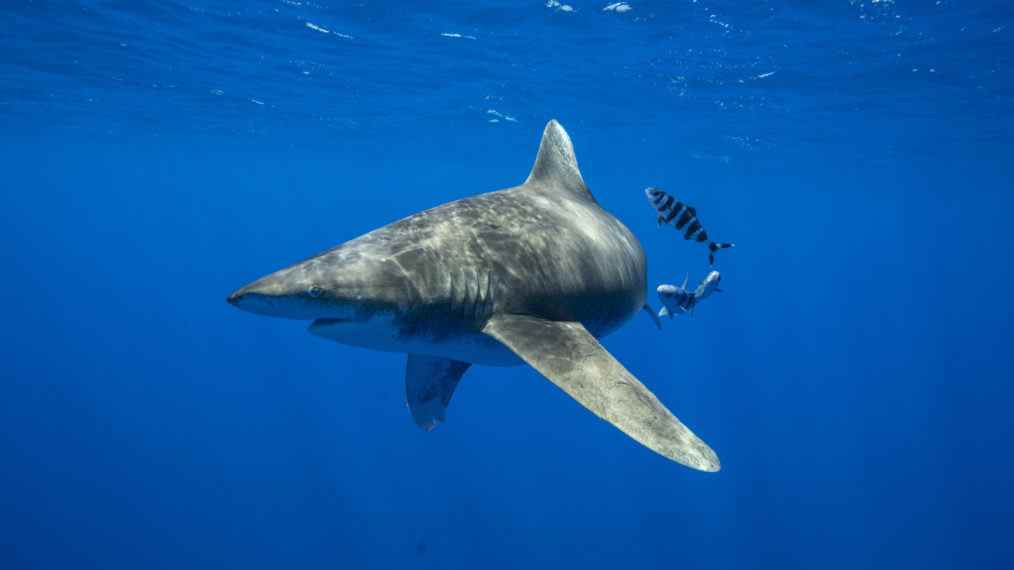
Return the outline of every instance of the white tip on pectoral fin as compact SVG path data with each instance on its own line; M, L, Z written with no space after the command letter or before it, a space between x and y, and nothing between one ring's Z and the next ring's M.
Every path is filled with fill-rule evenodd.
M719 459L713 450L684 425L642 384L604 349L580 323L549 321L521 315L497 315L488 322L482 331L498 340L553 383L588 409L646 447L667 458L694 469L711 472L720 470Z

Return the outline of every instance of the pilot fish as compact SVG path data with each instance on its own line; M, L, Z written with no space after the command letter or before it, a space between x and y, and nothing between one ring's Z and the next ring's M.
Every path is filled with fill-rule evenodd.
M684 203L673 196L657 188L650 187L645 189L645 195L657 213L657 220L659 225L672 223L677 230L682 231L686 240L693 239L697 242L708 242L709 256L709 264L714 266L715 253L722 249L734 247L734 243L717 243L709 240L708 234L697 217L696 209Z
M683 284L679 286L668 284L660 284L656 290L663 307L658 313L658 317L667 316L671 319L674 315L691 314L699 301L703 300L713 293L722 291L719 287L721 277L718 271L711 271L701 282L696 289L692 292L687 289L688 275L684 280Z

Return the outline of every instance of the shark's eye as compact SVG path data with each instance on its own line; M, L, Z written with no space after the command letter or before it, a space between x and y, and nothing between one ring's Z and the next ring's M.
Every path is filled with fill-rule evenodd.
M316 298L321 296L323 292L322 288L316 285L312 285L308 288L307 293L311 298Z

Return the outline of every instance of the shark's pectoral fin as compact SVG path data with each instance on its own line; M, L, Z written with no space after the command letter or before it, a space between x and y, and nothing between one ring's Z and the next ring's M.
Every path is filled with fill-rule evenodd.
M406 377L406 399L414 420L418 426L427 431L431 431L444 421L448 404L461 377L469 367L469 363L438 357L413 354L407 356Z
M580 323L548 321L532 317L515 315L497 315L489 321L483 331L505 345L549 380L594 413L649 449L686 466L705 471L717 471L720 467L718 456L664 407L653 394L608 353Z

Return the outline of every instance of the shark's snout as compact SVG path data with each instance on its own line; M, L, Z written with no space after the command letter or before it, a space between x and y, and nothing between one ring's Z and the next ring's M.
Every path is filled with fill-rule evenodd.
M241 309L246 309L251 307L256 304L271 304L272 300L271 296L262 292L251 290L250 286L245 286L229 294L226 300L228 303Z
M374 311L385 306L382 296L386 288L370 288L377 270L364 261L351 264L343 263L341 258L335 260L329 259L330 253L324 254L267 275L232 292L226 299L228 303L244 311L265 316L301 320L330 319L348 319L360 313Z
M227 296L226 302L244 311L262 315L286 318L303 319L315 318L318 311L307 294L305 286L285 273L280 272L262 278L236 290Z
M251 286L244 286L228 295L226 302L242 310L260 314L265 314L267 309L274 304L270 295L252 290Z
M246 305L259 299L266 300L272 296L284 293L278 283L280 280L273 274L257 280L238 289L229 294L226 300L229 304L242 308Z

